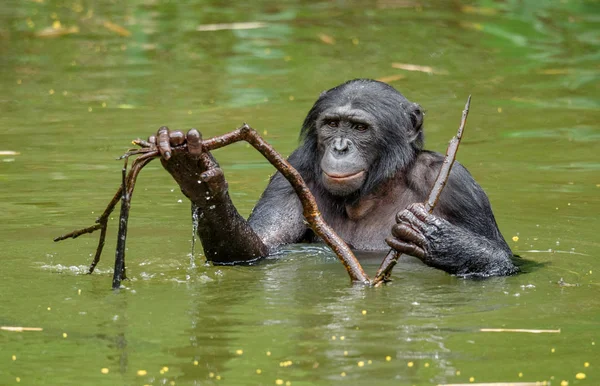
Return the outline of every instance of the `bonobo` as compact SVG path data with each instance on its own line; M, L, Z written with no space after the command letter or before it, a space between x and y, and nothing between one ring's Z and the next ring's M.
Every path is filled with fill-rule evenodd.
M301 144L289 157L288 161L299 171L315 197L324 219L354 250L387 251L389 247L418 258L428 265L456 275L478 277L509 275L518 271L511 261L512 253L499 231L486 194L462 165L455 163L447 183L433 214L429 214L421 203L425 201L444 159L443 155L423 149L423 111L419 105L411 102L389 85L374 80L356 79L322 93L305 118L301 131ZM148 140L158 145L163 166L174 178L191 202L199 220L198 232L207 259L215 264L241 264L254 262L268 255L284 244L319 241L303 220L302 206L288 181L279 173L274 175L247 221L241 217L231 201L223 172L212 155L201 147L201 134L193 128L186 134L163 127ZM172 152L172 147L185 144L188 150L184 152Z

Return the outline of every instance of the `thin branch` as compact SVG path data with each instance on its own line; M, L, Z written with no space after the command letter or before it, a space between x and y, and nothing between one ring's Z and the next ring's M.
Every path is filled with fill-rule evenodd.
M432 213L447 182L460 144L468 115L471 99L471 95L469 95L463 111L459 128L455 137L453 137L449 143L444 160L425 205L426 210L430 213ZM385 282L389 281L389 277L398 260L402 254L392 249L390 250L382 262L371 284L374 286L378 286Z
M261 153L290 183L299 197L303 207L303 213L306 220L315 233L331 248L343 264L353 282L369 285L370 280L349 247L323 219L312 193L298 172L253 129L245 123L243 126L229 133L202 141L202 148L208 151L213 150L241 141L246 141ZM135 155L140 155L134 162L125 180L101 216L92 227L84 228L56 238L55 241L72 238L101 229L101 234L95 257L90 267L89 274L93 271L99 261L106 233L108 217L118 201L122 199L122 206L113 280L113 288L120 286L119 278L124 278L124 256L128 208L122 209L129 204L137 176L143 167L153 159L160 156L154 145L142 140L132 142L142 148L130 151L124 155L125 158ZM175 151L184 151L188 145L184 145L171 149Z

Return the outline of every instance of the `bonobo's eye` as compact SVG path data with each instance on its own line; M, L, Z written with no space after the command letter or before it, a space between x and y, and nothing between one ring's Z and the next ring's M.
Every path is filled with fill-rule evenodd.
M335 128L339 126L339 121L335 120L328 120L327 122L326 120L326 125L328 125L330 127Z
M356 125L356 130L360 131L362 132L367 130L368 129L368 125L360 123Z

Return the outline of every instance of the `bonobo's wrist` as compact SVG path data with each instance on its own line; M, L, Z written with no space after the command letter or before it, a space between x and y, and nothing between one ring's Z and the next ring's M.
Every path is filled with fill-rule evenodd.
M204 189L199 189L195 190L191 193L186 192L182 187L182 192L196 207L203 208L211 207L216 205L221 206L231 201L227 191L223 192L213 193Z

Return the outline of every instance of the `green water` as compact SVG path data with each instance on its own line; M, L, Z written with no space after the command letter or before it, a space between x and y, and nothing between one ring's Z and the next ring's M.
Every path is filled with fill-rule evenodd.
M0 385L144 385L276 384L420 385L479 382L545 382L600 385L600 126L600 3L594 1L423 2L384 0L376 2L221 2L4 0L0 5L0 151L16 152L0 156L0 326L40 327L44 331L16 332L0 330ZM488 192L501 230L514 251L529 261L520 276L479 281L462 280L407 260L395 268L393 284L377 289L350 286L347 274L331 252L320 246L291 247L288 254L252 267L206 267L200 250L196 252L197 269L190 265L191 226L188 203L157 162L140 173L129 225L127 290L110 291L116 222L112 221L104 256L93 276L84 275L97 239L94 234L53 244L52 237L93 223L120 183L120 164L113 159L125 151L131 139L148 136L163 124L178 129L197 127L207 136L222 134L248 121L286 156L295 148L301 121L320 91L355 77L383 78L399 75L390 83L426 109L427 147L442 152L455 132L467 94L474 94L470 117L458 157ZM216 152L239 210L247 216L265 186L273 167L242 143ZM195 31L200 24L265 21L266 28L207 32ZM481 328L561 330L557 333L480 332ZM68 36L43 37L57 20L63 28L79 28ZM392 62L433 67L433 73L392 68ZM379 262L366 258L365 268L373 273ZM557 285L561 278L574 286Z

